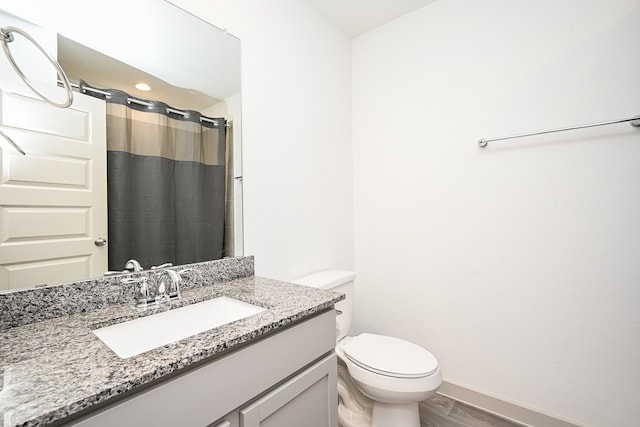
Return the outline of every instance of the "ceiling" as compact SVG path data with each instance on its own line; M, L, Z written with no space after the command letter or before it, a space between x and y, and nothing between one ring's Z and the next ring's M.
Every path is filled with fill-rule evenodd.
M220 101L220 100L196 90L175 86L159 78L71 40L58 34L58 60L72 84L82 80L95 87L106 89L119 89L141 99L153 99L160 100L176 108L200 111L210 107ZM134 84L144 82L154 89L152 93L137 90Z
M436 0L306 0L317 12L324 16L351 38L366 32L435 1Z
M355 37L435 1L436 0L306 0L311 7L350 37ZM131 87L144 73L138 70L60 36L59 41L59 60L72 81L83 79L89 83L104 88L116 87L123 88L133 95L144 99L150 96ZM184 91L152 76L146 74L146 80L154 89L156 96L174 107L201 110L219 101L194 90ZM99 66L86 69L87 62ZM76 58L83 58L79 62Z

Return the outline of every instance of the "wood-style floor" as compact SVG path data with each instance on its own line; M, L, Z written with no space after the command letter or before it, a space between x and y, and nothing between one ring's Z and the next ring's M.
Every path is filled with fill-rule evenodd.
M437 394L425 401L419 403L421 427L522 427L522 425L511 421L506 420L473 407L441 395Z

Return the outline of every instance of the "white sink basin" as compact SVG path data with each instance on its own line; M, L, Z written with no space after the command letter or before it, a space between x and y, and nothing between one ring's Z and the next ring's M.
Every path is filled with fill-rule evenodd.
M265 310L266 309L228 297L219 297L210 300L171 310L98 329L93 332L122 359L127 358L162 346L249 316Z

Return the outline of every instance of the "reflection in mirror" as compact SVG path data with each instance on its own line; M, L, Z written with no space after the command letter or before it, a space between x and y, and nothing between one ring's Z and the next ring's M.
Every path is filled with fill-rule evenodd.
M162 0L118 1L109 4L100 19L81 21L64 15L54 5L28 0L22 2L0 3L0 25L22 26L55 54L73 84L81 87L68 111L45 105L22 84L0 58L1 130L20 143L28 154L22 158L7 144L0 141L4 179L0 185L0 290L79 280L99 276L108 271L122 271L130 258L138 260L144 269L170 262L176 265L242 254L242 208L240 146L240 40ZM30 76L56 95L56 73L46 69L28 48L16 46ZM172 208L160 207L161 215L152 217L149 209L162 201L168 200ZM120 17L137 15L135 27L145 31L133 31L129 20ZM159 131L149 124L162 123L170 131ZM142 91L134 85L145 82L152 91ZM141 185L160 184L155 190L144 189ZM204 214L199 218L193 213L199 208ZM117 222L130 226L121 229ZM204 178L212 180L200 186ZM108 242L100 247L101 238Z

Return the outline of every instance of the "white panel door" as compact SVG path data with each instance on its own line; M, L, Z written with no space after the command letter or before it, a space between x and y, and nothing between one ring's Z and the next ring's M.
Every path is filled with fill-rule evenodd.
M27 153L24 157L0 136L0 290L63 282L100 275L107 270L107 246L96 246L95 241L100 238L107 239L106 166L106 115L104 101L76 93L71 108L57 108L35 97L0 89L0 128Z

